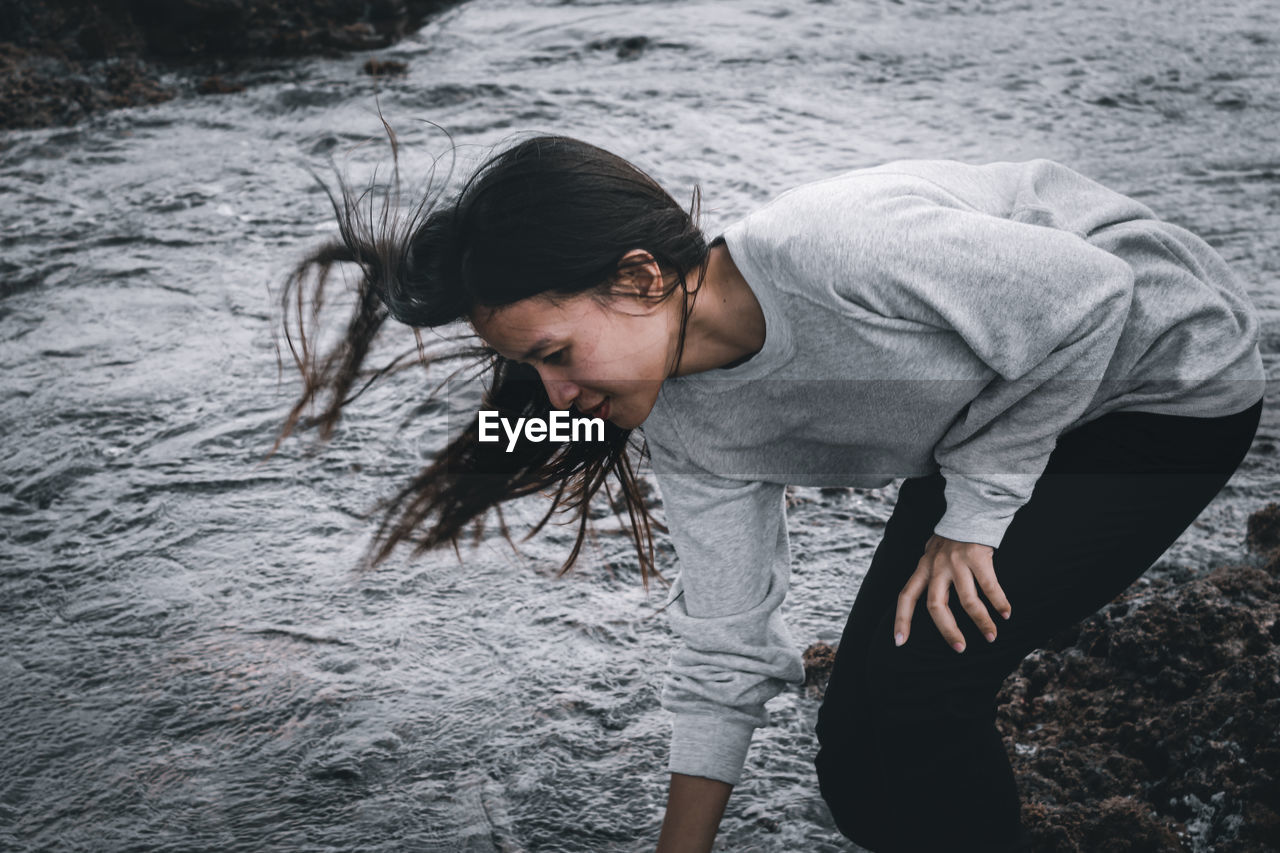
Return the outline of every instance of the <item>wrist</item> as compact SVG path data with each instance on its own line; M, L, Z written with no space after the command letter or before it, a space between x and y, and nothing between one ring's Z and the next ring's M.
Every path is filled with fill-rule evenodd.
M707 853L711 850L733 786L716 779L672 773L666 810L658 843L657 853Z

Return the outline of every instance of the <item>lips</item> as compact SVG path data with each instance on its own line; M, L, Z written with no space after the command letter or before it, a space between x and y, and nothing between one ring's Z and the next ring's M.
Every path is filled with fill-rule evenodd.
M596 418L594 417L606 418L609 412L609 398L606 396L597 406L589 410L584 411L583 414L587 417Z

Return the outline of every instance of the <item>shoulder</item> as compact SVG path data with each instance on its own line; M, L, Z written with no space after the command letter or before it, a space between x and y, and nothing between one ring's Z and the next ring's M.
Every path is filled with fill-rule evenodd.
M915 251L940 237L953 237L956 230L971 232L985 216L1076 230L1096 221L1151 214L1148 210L1060 163L1041 158L1023 161L1001 161L979 164L940 159L906 159L848 171L788 189L729 227L724 234L730 244L763 260L767 257L829 257L840 262L872 262L881 254L905 248Z
M1000 161L978 164L942 159L904 159L852 170L797 186L779 194L742 220L753 233L762 234L828 222L835 223L884 217L907 202L973 210L1006 218L1024 206L1042 203L1043 198L1102 190L1094 181L1060 163L1042 158L1023 161Z
M950 160L899 160L868 168L856 169L786 190L728 228L725 235L731 245L735 242L750 252L780 252L802 248L809 251L834 240L837 244L863 243L873 247L880 234L893 227L894 220L920 207L943 207L967 209L1006 216L1014 205L1022 173L1033 164L995 163L978 166Z
M850 171L789 189L725 229L724 236L736 262L757 271L760 278L782 289L794 289L808 283L814 285L850 275L867 274L893 263L895 252L906 244L907 250L935 239L936 220L918 213L951 208L997 213L1007 210L1007 192L999 187L1006 179L981 174L982 167L941 160L904 160Z
M1007 196L1032 173L1065 170L1061 165L1045 160L972 164L952 160L904 159L852 170L791 188L776 196L758 210L756 214L767 218L782 213L797 213L807 208L829 204L842 205L852 201L867 203L904 196L920 196L946 203L977 203L994 194Z

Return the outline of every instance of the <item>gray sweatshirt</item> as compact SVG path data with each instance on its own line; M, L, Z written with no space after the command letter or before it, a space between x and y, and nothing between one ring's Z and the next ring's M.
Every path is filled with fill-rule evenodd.
M789 554L784 505L785 484L884 487L894 479L943 472L947 507L934 532L954 540L998 546L1012 517L1028 499L1059 434L1108 412L1122 410L1209 417L1235 413L1257 402L1265 389L1257 315L1242 287L1211 247L1183 228L1158 220L1149 208L1048 160L975 166L947 161L900 161L796 187L729 227L723 234L729 252L763 308L767 332L762 350L739 366L669 379L643 426L680 567L666 610L682 644L672 656L662 704L675 714L669 770L737 784L754 728L768 723L764 702L803 677L802 664L779 613L789 584Z

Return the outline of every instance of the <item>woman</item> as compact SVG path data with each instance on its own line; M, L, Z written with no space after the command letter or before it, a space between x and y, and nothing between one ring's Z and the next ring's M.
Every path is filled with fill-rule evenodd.
M580 547L590 498L611 474L618 482L643 573L653 568L648 515L632 472L628 438L642 428L682 570L670 596L670 622L685 644L672 658L662 703L674 713L669 799L658 850L708 851L767 699L802 676L802 665L778 615L790 574L783 491L787 483L876 487L907 477L851 611L819 718L818 783L842 833L874 851L1027 849L1014 780L994 722L995 696L1003 679L1037 644L1108 602L1152 564L1211 500L1245 456L1258 423L1264 382L1255 309L1220 257L1195 235L1157 219L1150 209L1047 160L974 166L944 161L901 161L798 187L730 226L709 245L688 214L648 176L620 158L574 139L536 136L493 156L448 204L433 196L402 224L387 209L376 227L344 187L340 238L300 264L284 297L300 321L291 340L307 383L285 431L317 400L325 433L333 427L371 344L388 317L418 328L468 320L493 362L487 405L512 418L568 409L608 421L604 443L480 442L474 424L390 504L375 557L412 538L422 550L454 539L506 498L554 489L553 507L577 512ZM347 260L363 267L357 306L340 347L320 355L305 339L331 265Z

